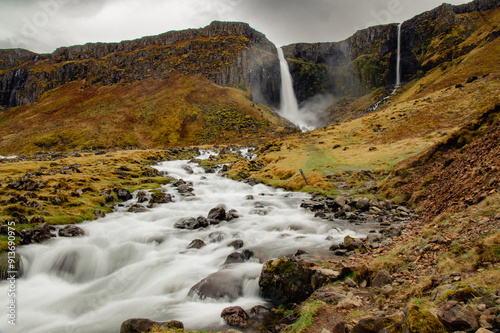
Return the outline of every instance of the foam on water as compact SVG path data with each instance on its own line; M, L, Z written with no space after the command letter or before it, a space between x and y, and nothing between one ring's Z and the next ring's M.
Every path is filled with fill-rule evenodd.
M308 194L287 192L262 185L252 186L224 178L216 174L207 174L193 163L194 174L189 174L182 167L187 161L162 162L156 169L168 172L170 176L193 182L195 197L181 197L172 186L165 186L166 190L173 195L175 202L164 204L143 213L130 213L124 208L101 219L81 224L86 233L86 237L69 239L61 238L53 239L43 244L36 244L19 248L25 267L25 276L17 280L18 317L16 326L7 325L7 320L0 320L0 330L7 332L56 333L63 332L78 332L95 333L118 332L122 322L130 318L147 318L160 321L181 320L189 330L221 326L220 312L227 306L238 305L248 310L253 306L266 303L259 295L258 279L264 262L269 259L295 253L297 249L312 250L327 250L333 241L341 241L345 235L362 236L359 231L348 230L344 224L314 218L311 213L299 207L302 200L308 198ZM222 270L241 282L243 293L238 299L202 300L188 295L190 289L201 280ZM237 209L241 218L199 230L180 230L173 227L180 218L206 216L211 208L223 203L227 209ZM247 263L224 265L227 256L236 250L228 244L236 239L244 240L244 249L252 250L256 256ZM200 249L186 249L193 239L203 239L208 245ZM209 242L212 232L219 232L222 240L218 242ZM7 282L1 282L0 295L7 295ZM259 210L265 210L268 215L259 215ZM257 200L265 208L256 208ZM252 195L255 200L246 200L247 195ZM205 152L203 158L208 158L210 154ZM335 240L326 240L328 235Z

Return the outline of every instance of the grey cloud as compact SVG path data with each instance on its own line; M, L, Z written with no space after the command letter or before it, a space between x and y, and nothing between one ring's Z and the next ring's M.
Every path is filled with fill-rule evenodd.
M213 20L241 21L248 23L278 45L301 42L338 41L347 38L357 30L373 25L400 22L420 13L440 5L443 0L257 0L181 0L122 0L0 0L0 30L9 33L0 35L0 47L23 47L36 51L49 52L60 46L99 40L105 41L112 40L116 41L139 37L137 33L145 31L144 27L148 27L147 34L158 34L171 30L177 30L189 27L196 28ZM100 15L100 25L96 27L96 18L105 9L126 8L135 5L138 9L131 17L114 15L108 28ZM158 15L158 9L169 8L163 15ZM469 2L461 0L446 1L455 4ZM34 27L38 29L36 36L29 33ZM79 25L71 25L72 20L78 21ZM9 39L4 36L17 36Z

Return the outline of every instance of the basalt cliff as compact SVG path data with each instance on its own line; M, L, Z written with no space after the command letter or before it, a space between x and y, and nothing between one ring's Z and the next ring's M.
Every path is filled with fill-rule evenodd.
M294 82L294 88L298 101L304 105L309 100L318 95L331 95L336 101L325 110L323 124L334 123L353 118L365 113L370 106L390 93L396 82L398 43L398 23L373 27L356 32L353 36L343 41L331 43L293 44L283 47ZM461 57L475 53L486 58L496 58L485 51L484 47L495 43L500 35L500 28L496 22L500 2L496 0L476 0L470 3L458 6L445 4L402 23L400 39L401 79L402 83L414 83L436 68L456 67L460 62ZM474 75L474 71L459 72L460 76ZM461 82L462 76L456 82Z
M0 104L6 111L2 113L3 136L0 144L4 152L31 151L42 149L77 149L140 146L157 146L183 144L194 144L240 140L254 140L270 132L294 131L293 125L278 116L271 107L279 106L280 71L276 48L265 36L245 23L225 22L214 22L204 28L169 32L161 35L117 43L94 43L57 49L53 54L37 54L24 50L0 50Z

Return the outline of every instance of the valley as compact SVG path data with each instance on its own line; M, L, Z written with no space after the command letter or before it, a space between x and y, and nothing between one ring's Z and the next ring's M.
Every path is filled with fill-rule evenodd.
M45 317L40 332L74 330L109 331L134 332L189 332L193 331L258 332L497 332L500 328L499 146L500 76L500 10L498 0L476 0L460 7L446 4L401 23L368 28L341 42L284 45L282 49L290 74L294 110L316 128L306 131L284 108L283 73L275 44L245 23L215 22L204 28L181 31L119 43L97 43L58 49L54 53L38 55L25 50L0 50L0 199L0 269L4 280L12 238L19 253L14 258L20 286L36 294L35 280L56 276L66 283L69 296L76 285L113 277L121 268L133 276L132 265L146 265L148 255L173 266L190 251L183 243L198 237L209 244L211 265L198 274L187 272L184 285L168 284L151 269L151 283L164 285L163 290L145 290L144 311L132 312L142 301L133 291L120 289L93 308L68 307L67 318L58 317L53 327ZM105 251L121 244L139 249L146 261L123 259L123 267L89 277L83 273L85 253L73 248L77 258L45 257L47 267L36 266L37 248L55 252L56 246L78 244ZM244 293L232 298L227 290L198 304L186 295L197 281L229 269L247 271ZM237 193L239 222L224 218L195 231L180 231L172 216L203 215L218 204L233 208L232 189L242 189ZM237 261L227 266L227 238L212 242L208 233L223 230L228 238L245 239ZM124 239L102 240L76 234L74 239L59 236L65 226L81 226L87 232L119 233ZM120 224L121 218L139 231L140 237L122 226L103 231L107 222ZM219 318L220 309L242 305L247 317L237 308L233 317ZM196 311L211 313L211 317L195 318ZM34 322L20 328L19 332L36 327ZM268 245L257 240L272 235ZM243 256L243 251L252 251L252 260ZM140 316L151 321L124 320ZM139 303L123 305L127 297ZM166 235L161 241L143 239ZM183 310L171 308L182 300ZM117 309L128 315L122 319Z

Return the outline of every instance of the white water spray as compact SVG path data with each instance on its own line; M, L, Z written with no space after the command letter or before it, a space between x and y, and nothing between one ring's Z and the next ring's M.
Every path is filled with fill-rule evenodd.
M16 288L18 309L16 326L10 326L6 320L0 320L0 331L12 333L76 333L113 333L119 331L121 323L130 318L148 318L158 321L181 320L189 330L211 329L218 332L223 324L220 314L225 307L239 305L248 311L253 306L267 303L259 296L258 279L264 262L269 259L295 253L299 248L313 253L331 255L327 248L333 243L342 241L346 234L359 238L368 233L344 221L326 221L299 207L302 200L309 198L308 194L287 192L262 185L252 186L205 172L194 164L189 164L195 172L191 175L184 167L188 161L174 161L161 163L156 169L168 172L171 177L180 178L193 183L195 197L180 196L174 187L168 185L163 188L174 196L174 202L160 205L143 213L129 213L126 208L137 203L136 198L124 203L124 207L98 220L81 224L87 236L79 238L56 238L44 243L20 247L18 251L22 256L25 267L25 276L17 280ZM236 297L202 300L188 295L191 287L215 272L231 282L230 286L242 290ZM173 227L180 218L204 216L218 204L237 210L241 218L196 230L180 230ZM246 262L224 265L226 259L235 249L229 244L237 239L243 240L243 248L255 252L254 258ZM186 249L193 239L202 239L207 245L199 249ZM0 284L0 295L8 295L9 284L4 280Z
M301 128L302 131L314 130L314 126L309 125L307 119L307 115L300 112L298 104L293 88L293 84L292 77L289 70L288 64L286 60L282 49L279 46L277 49L278 53L278 57L280 62L281 82L281 97L280 114L285 118L289 120Z

